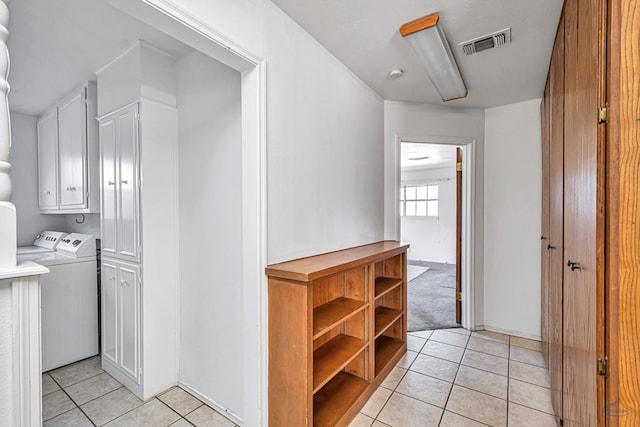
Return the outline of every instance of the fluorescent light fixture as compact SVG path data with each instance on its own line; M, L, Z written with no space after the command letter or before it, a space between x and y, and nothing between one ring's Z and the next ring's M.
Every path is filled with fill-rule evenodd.
M401 25L400 32L414 50L421 61L429 78L444 102L466 97L468 92L455 61L454 57L444 33L438 24L439 15L435 13Z

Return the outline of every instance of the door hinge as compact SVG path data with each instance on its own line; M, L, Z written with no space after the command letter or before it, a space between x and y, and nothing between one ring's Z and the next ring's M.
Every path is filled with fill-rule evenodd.
M462 293L460 292L456 292L456 301L462 301Z
M456 165L456 171L460 172L460 171L464 170L462 168L462 162L457 162Z
M606 103L603 107L599 108L598 115L598 124L606 124L608 121L608 103Z
M608 359L606 356L603 358L601 358L597 360L597 365L598 375L606 377L608 373Z

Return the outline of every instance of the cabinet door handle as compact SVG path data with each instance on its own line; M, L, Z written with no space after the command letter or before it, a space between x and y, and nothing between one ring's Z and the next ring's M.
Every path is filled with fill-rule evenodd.
M76 187L74 187L68 186L66 189L66 191L75 191L76 189Z
M128 184L128 181L126 180L121 180L121 183L124 184Z
M42 194L49 195L51 194L51 191L47 190L43 190L42 192L44 193Z
M108 181L108 186L113 186L115 183L112 181Z
M556 247L555 247L550 244L547 245L547 250L556 249Z
M573 271L578 270L582 269L581 268L579 264L580 263L573 262L570 260L567 261L567 266Z
M126 286L128 286L128 282L125 280L121 280L121 285Z
M114 281L115 281L115 276L111 276L109 279L109 280Z

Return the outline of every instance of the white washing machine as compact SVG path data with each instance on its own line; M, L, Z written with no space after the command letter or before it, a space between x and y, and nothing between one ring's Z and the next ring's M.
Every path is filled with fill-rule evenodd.
M67 234L63 232L49 231L44 231L35 238L33 245L29 246L17 247L17 254L20 261L27 261L36 258L41 254L55 251L56 247L59 243Z
M33 261L49 268L50 272L41 277L41 316L42 370L45 372L98 354L98 309L96 243L94 236L72 233L63 237L56 246L55 252L29 253L18 255L18 261Z

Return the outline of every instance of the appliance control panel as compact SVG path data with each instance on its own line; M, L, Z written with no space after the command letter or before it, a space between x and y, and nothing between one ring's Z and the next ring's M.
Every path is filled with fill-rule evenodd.
M33 246L36 246L44 248L53 250L67 234L63 232L49 231L44 231L36 236Z
M56 252L71 257L83 257L96 256L96 244L94 236L76 233L71 233L63 238L57 247Z

